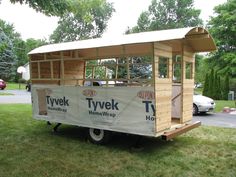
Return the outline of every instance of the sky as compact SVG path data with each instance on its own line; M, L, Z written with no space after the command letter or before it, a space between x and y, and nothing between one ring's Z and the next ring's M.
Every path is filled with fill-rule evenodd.
M57 26L58 17L48 17L41 13L36 12L34 9L30 8L26 5L15 4L11 4L8 0L2 0L0 7L0 19L4 20L14 25L17 32L21 34L21 35L24 40L29 38L42 39L48 39L50 34L52 34ZM136 25L137 20L142 11L146 11L151 3L151 0L107 0L108 2L112 2L116 11L108 23L108 27L105 33L104 32L104 37L111 37L115 35L122 35L128 27L132 27ZM195 8L201 10L201 14L200 16L206 23L209 19L209 16L213 16L213 9L214 7L227 1L228 0L195 0Z

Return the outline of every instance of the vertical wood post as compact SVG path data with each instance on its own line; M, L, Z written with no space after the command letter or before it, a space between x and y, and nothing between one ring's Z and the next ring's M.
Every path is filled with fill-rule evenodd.
M64 75L64 58L63 51L60 52L61 65L60 70L61 70L60 75L60 85L65 85L65 81L64 78L65 80Z

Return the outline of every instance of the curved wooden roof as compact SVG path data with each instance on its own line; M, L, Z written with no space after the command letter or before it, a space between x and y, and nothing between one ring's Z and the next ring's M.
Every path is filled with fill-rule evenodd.
M102 47L115 46L131 44L147 43L154 42L169 41L169 42L178 40L183 41L190 45L195 52L207 52L216 50L216 46L213 39L207 30L201 27L192 27L188 28L173 29L157 31L146 32L130 34L126 35L116 36L113 38L101 38L85 40L78 41L53 44L42 46L31 51L28 55L34 54L54 52L61 51L84 49L98 48Z

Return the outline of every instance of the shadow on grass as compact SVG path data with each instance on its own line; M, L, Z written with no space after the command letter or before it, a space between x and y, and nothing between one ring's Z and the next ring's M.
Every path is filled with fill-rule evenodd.
M138 153L149 153L160 150L160 151L169 149L173 149L178 147L182 145L181 139L177 138L171 141L165 141L163 140L159 137L155 138L128 134L122 133L112 133L112 137L110 141L105 145L96 145L89 142L87 138L87 130L88 129L75 126L66 125L62 125L59 127L57 132L53 132L53 127L56 124L52 124L54 125L48 126L48 128L50 135L69 140L73 140L86 143L93 146L99 146L107 148L115 149L129 152ZM186 147L188 143L190 142L188 141L182 140L187 144L185 144Z

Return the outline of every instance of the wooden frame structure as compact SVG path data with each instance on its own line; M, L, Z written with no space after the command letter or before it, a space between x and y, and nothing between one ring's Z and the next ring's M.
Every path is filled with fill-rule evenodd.
M120 87L120 89L127 87L149 87L154 89L154 105L155 109L154 118L155 120L153 136L159 136L178 127L182 127L180 132L184 132L183 127L187 126L186 131L190 129L189 121L192 119L192 109L193 95L194 77L195 61L194 57L196 52L206 52L216 50L216 47L212 38L206 30L200 27L187 28L149 32L126 35L114 40L100 39L95 39L43 46L34 50L29 53L30 58L31 78L32 85L78 86L84 87L86 82L90 82L90 86L93 87L93 83L104 83L99 85L103 88L106 87ZM131 72L132 67L136 69L144 68L148 68L149 76L140 75L136 75ZM175 80L175 71L178 70L179 76L178 81ZM118 75L121 70L123 71L122 77ZM180 133L176 130L173 132L177 135ZM179 66L179 70L175 68L175 64Z

